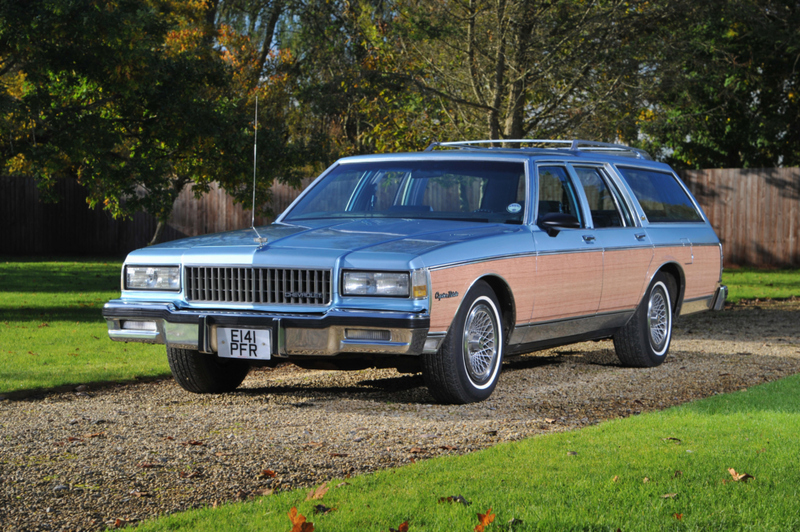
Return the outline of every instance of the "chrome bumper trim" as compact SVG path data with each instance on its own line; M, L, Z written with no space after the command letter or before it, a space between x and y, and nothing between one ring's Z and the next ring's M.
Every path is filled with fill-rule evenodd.
M711 309L715 311L719 311L723 310L725 302L727 298L728 294L728 287L725 285L721 285L716 291Z
M217 352L216 331L218 327L272 328L275 336L274 356L281 359L290 356L332 356L342 353L363 353L397 355L422 355L428 336L429 316L398 312L334 310L323 315L300 315L246 312L178 310L173 304L151 303L136 304L114 299L105 306L103 312L111 339L117 341L165 344L169 347L199 350L212 353ZM389 331L388 340L359 340L346 338L346 329L353 328ZM128 320L155 323L155 330L122 329L121 323Z

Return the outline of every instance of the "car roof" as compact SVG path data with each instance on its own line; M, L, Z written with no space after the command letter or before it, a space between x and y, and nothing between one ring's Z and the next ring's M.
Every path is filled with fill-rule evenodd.
M413 160L490 159L503 159L530 160L534 162L550 162L563 161L608 163L622 165L642 166L672 172L671 168L664 163L654 161L646 151L622 145L580 140L548 140L525 139L521 140L489 140L440 143L434 142L421 152L412 152L360 155L343 158L338 162L346 163ZM502 144L506 145L495 147L491 144Z

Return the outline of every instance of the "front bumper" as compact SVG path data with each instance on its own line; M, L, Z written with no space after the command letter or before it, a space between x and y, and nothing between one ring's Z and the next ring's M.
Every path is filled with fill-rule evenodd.
M332 356L343 353L361 353L395 355L419 355L425 352L435 352L441 340L439 336L428 338L430 320L427 314L381 311L332 310L322 314L286 314L245 310L222 310L218 311L179 309L171 303L133 302L118 299L107 302L103 309L103 316L107 322L110 339L118 341L165 344L169 347L197 350L208 353L217 353L217 327L237 327L272 330L272 356L279 358L294 356Z

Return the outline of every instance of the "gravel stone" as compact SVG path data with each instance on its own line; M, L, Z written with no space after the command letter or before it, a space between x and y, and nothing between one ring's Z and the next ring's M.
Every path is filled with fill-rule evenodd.
M646 369L621 368L610 341L588 342L534 353L506 361L498 387L488 401L469 405L434 405L421 376L376 369L352 372L308 371L290 364L252 372L235 393L208 396L186 393L170 379L147 383L88 388L67 393L54 393L0 401L0 530L96 530L125 526L160 515L314 485L439 456L462 454L539 434L576 429L610 419L631 416L718 394L739 390L800 372L800 300L757 302L676 320L670 356L661 367Z

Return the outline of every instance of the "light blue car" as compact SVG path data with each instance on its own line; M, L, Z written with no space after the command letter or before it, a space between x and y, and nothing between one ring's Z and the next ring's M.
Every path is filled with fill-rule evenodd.
M584 141L523 141L496 146L487 141L433 144L426 152L352 157L339 160L310 185L272 225L174 241L131 252L122 269L122 296L104 305L111 340L164 343L175 380L191 393L223 393L236 389L253 366L290 361L302 367L351 369L392 366L404 372L422 372L432 396L440 402L465 403L487 399L497 385L504 357L579 341L612 338L622 365L648 368L662 363L668 353L674 315L722 308L728 291L721 283L722 246L694 197L670 167L651 160L646 153L625 146Z

